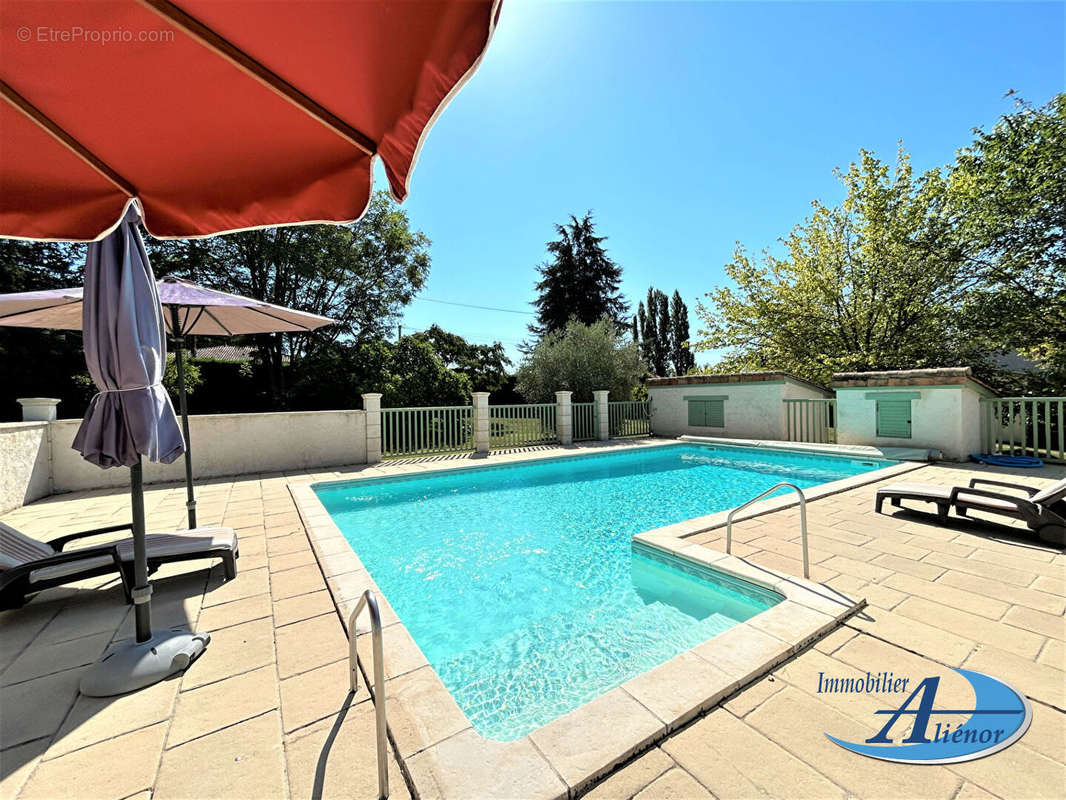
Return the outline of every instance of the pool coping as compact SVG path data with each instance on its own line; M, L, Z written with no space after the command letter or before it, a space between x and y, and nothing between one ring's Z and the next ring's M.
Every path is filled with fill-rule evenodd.
M590 453L669 445L679 440L647 439L607 445L593 442L559 451L507 455L472 466L466 460L428 465L381 464L336 481L301 482L288 485L346 630L349 616L362 592L369 588L376 592L382 612L389 731L400 763L419 798L483 797L563 798L575 796L610 771L763 675L862 609L866 603L825 586L687 541L688 537L724 525L728 510L637 534L634 541L779 593L784 599L776 605L608 691L516 741L499 743L478 734L389 604L385 596L315 494L313 486L483 467L563 458ZM810 501L925 466L914 463L898 464L806 490ZM742 520L797 504L794 496L767 499L750 507ZM357 646L361 663L370 665L369 638L360 636ZM357 634L368 631L365 618L357 623Z

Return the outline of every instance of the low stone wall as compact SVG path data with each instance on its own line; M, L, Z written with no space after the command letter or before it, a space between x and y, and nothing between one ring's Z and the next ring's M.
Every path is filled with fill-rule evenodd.
M51 474L49 434L49 422L20 422L0 425L0 511L10 510L45 496L51 493Z
M367 459L366 412L359 410L210 415L190 416L190 432L195 478L200 479L228 475L282 471L365 463ZM122 468L102 470L87 462L71 446L81 420L59 420L51 422L1 424L0 436L0 510L9 510L48 494L128 485L129 471ZM184 462L182 458L169 465L145 462L145 482L184 481Z

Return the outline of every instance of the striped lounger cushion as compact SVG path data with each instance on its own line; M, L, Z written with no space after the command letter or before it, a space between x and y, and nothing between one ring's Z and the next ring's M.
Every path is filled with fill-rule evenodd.
M187 531L163 534L149 534L146 538L148 558L173 558L188 554L215 549L236 549L237 543L236 533L230 528L218 527L204 527ZM53 555L55 551L47 545L31 538L0 522L0 568L9 568ZM107 556L94 556L83 560L47 567L31 572L29 578L30 582L53 579L89 570L112 563L112 559ZM119 554L123 561L133 561L133 538L125 538L118 543Z

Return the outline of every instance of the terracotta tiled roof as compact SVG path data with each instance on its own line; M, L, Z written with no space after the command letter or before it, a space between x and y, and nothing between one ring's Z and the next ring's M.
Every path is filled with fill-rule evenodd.
M972 368L968 366L906 370L834 373L830 386L834 388L859 388L864 387L958 385L970 381L995 394L995 390L973 376Z
M257 349L251 346L233 345L220 345L222 346L199 347L196 351L194 357L190 351L189 356L198 360L206 360L236 362L247 362L252 360ZM287 355L282 358L283 363L288 363L289 359Z
M803 384L822 391L827 391L825 387L813 382L784 371L765 371L763 372L754 372L723 374L710 374L669 377L653 377L648 379L647 383L648 387L739 383L792 381Z

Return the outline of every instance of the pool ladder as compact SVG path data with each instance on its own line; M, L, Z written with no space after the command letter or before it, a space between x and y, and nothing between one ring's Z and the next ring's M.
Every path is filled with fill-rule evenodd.
M805 579L809 579L809 563L807 537L806 498L802 490L794 484L787 482L781 482L752 498L741 505L731 510L727 517L726 552L731 554L732 524L734 515L770 494L782 488L790 488L798 494L799 498L801 529L802 553L803 574Z
M389 795L387 729L385 704L386 700L384 670L382 629L378 604L376 596L372 590L367 589L360 598L350 616L348 625L349 648L350 688L353 695L357 693L359 678L357 647L358 630L356 626L359 615L366 608L370 616L372 639L373 665L373 703L375 708L378 785L379 800L385 800Z

